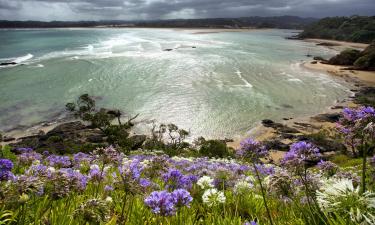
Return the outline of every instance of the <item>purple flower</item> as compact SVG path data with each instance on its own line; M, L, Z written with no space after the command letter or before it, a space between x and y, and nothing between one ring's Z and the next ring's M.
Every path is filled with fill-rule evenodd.
M190 203L193 199L188 191L184 189L179 189L175 190L171 193L174 200L174 202L177 207L181 207L185 206L189 207L189 205Z
M78 153L73 155L73 161L75 165L79 167L81 163L89 163L95 159L90 155L80 152Z
M165 216L169 216L174 215L176 211L174 198L173 198L172 194L166 191L153 191L144 201L144 203L151 209L153 213Z
M141 178L140 177L139 183L141 187L145 188L149 187L152 183L149 179Z
M32 162L36 160L41 161L42 159L42 155L36 152L32 151L26 151L24 152L18 156L18 159L21 164L28 165L32 163Z
M259 225L254 221L250 221L252 222L245 222L244 225Z
M91 180L98 181L102 180L106 175L106 172L105 171L100 169L98 165L94 164L90 167L89 176L89 177Z
M250 138L243 140L240 144L240 149L238 149L237 154L240 158L248 159L252 161L259 161L259 159L268 156L269 153L267 149L262 145L258 142Z
M166 184L166 188L169 189L173 189L171 190L183 188L186 189L190 189L192 186L193 181L196 180L197 177L189 175L184 175L180 172L181 171L176 169L170 168L167 173L163 174L162 177L164 181Z
M0 159L0 170L3 171L11 171L13 167L13 162L11 160L7 159Z
M0 159L0 181L4 181L12 179L14 176L12 172L11 171L13 167L13 162L11 160L5 159Z
M32 148L28 148L20 147L22 148L17 148L14 150L18 153L22 153L31 152L34 150Z
M114 190L114 188L110 185L106 185L104 188L104 189L106 192L110 192Z
M327 176L330 177L334 175L335 175L338 170L338 166L335 164L329 161L325 161L321 160L317 165L321 172Z
M275 170L273 166L271 165L267 165L267 166L263 164L256 164L255 166L259 174L259 175L266 176L271 175L275 173ZM253 170L255 170L254 168Z
M50 166L62 168L66 168L71 166L71 162L69 157L67 156L63 156L51 155L46 158L47 163L50 165Z
M306 163L313 161L318 160L321 156L319 152L319 149L310 143L305 142L303 141L299 141L301 142L294 143L290 148L290 149L285 155L281 162L282 164L283 165L292 168L297 168L302 167L306 165Z

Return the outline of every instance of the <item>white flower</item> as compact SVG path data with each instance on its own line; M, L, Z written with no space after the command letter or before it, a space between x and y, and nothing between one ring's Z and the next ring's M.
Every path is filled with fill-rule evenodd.
M250 184L247 180L241 180L237 182L234 187L234 192L237 194L244 194L249 192L253 186L251 182Z
M213 188L214 189L210 189L206 190L202 196L202 199L204 203L211 207L212 206L219 205L217 204L225 203L226 199L226 198L223 192Z
M57 170L53 167L49 167L48 166L47 171L51 173L55 173L56 171Z
M92 164L90 167L91 170L96 169L98 169L99 171L100 167L96 164Z
M108 196L109 197L106 197L105 201L108 203L112 203L113 201L112 197Z
M214 187L213 182L214 181L211 177L205 176L203 176L197 181L197 185L201 187L203 189L212 188Z
M375 211L375 195L370 192L366 192L360 195L359 187L355 188L353 184L352 180L346 179L329 179L322 187L320 191L317 191L317 200L320 207L324 212L334 212L345 216L349 215L351 220L357 224L365 225L366 224L375 224L375 219L374 215Z

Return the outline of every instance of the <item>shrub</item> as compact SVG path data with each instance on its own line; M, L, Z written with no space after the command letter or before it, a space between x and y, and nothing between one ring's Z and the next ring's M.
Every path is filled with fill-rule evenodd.
M220 140L204 140L200 148L199 153L204 156L211 157L219 157L221 158L226 157L230 155L230 153L227 146L225 142Z

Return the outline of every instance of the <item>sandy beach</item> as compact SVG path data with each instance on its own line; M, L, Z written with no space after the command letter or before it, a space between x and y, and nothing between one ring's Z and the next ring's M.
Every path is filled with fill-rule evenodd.
M347 70L342 66L329 65L318 62L314 65L311 60L310 62L304 62L301 66L305 67L306 69L325 72L331 75L339 77L350 83L354 84L357 86L375 86L375 71L367 71ZM335 124L327 122L321 122L315 119L313 115L312 116L298 117L281 121L274 121L289 127L295 128L302 132L300 134L308 134L313 133L325 128L333 128ZM244 136L234 138L234 142L229 142L228 146L235 148L238 148L241 140L247 137L252 137L260 141L270 140L276 137L275 129L265 127L260 124L252 129ZM58 125L65 122L54 122L36 126L23 130L16 130L6 133L7 136L17 139L27 136L35 135L41 132L47 133ZM336 46L325 46L340 52L340 49L351 48L364 49L368 44L353 43L318 39L308 39L307 42L322 43L334 43ZM254 30L252 29L177 29L186 32L191 32L195 34L215 33L224 32L246 32ZM346 107L355 106L351 98L348 98L343 101L332 106L321 112L322 113L340 113L342 107ZM283 156L284 152L277 151L273 151L271 155L272 159L278 161ZM284 138L283 143L287 144L292 141ZM6 142L7 143L2 142L0 145L8 144L16 141ZM306 127L301 126L300 124L310 124L310 126Z
M320 39L305 39L302 41L310 42L318 44L327 43L332 45L330 46L325 46L325 47L339 51L342 51L348 48L352 48L361 50L362 49L366 48L368 45L369 44L359 43L349 42L332 40Z
M304 62L301 66L307 69L317 71L325 72L331 75L339 77L343 79L347 82L351 83L358 87L364 87L366 86L375 87L375 71L347 70L345 66L339 66L324 64L320 62L315 63L309 62ZM298 129L301 133L299 134L311 134L323 129L335 129L335 123L327 122L322 122L316 119L315 116L309 116L307 117L299 117L284 121L276 121L286 126ZM339 52L348 48L354 48L362 50L368 46L368 44L357 43L318 39L307 39L306 42L323 43L332 43L336 46L325 46L328 48L333 49ZM259 141L263 141L273 139L277 137L276 129L265 127L262 125L258 125L258 126L249 131L247 137L252 137ZM333 105L320 114L326 114L340 113L343 107L355 107L356 105L350 97L341 102ZM277 163L283 156L286 152L278 151L271 151L270 157ZM240 142L244 137L233 140L235 141L228 144L228 145L236 149L240 146ZM282 143L289 144L291 140L283 139ZM300 125L303 124L308 124L311 126L305 127Z
M268 30L269 28L262 29L258 28L217 28L175 28L172 30L180 31L192 34L209 34L216 33L235 32L248 32L260 30Z

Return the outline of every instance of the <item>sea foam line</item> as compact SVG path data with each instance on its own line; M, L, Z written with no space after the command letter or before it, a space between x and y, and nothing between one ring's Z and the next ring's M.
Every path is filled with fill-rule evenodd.
M238 76L245 84L244 86L251 88L254 86L247 81L247 80L242 77L242 72L238 70L235 72Z

